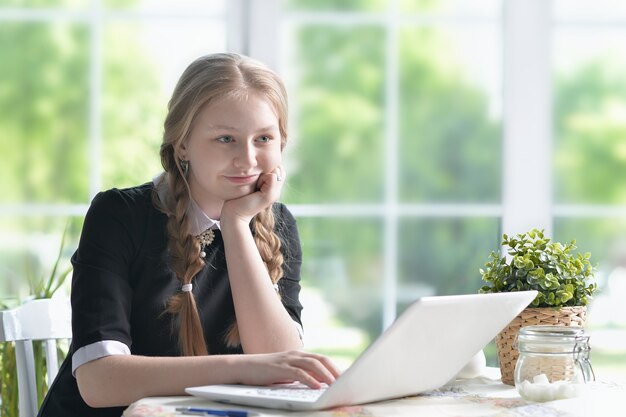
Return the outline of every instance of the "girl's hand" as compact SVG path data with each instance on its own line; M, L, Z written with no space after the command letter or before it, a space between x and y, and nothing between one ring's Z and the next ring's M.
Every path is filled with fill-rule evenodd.
M327 356L296 350L285 352L262 354L248 354L240 355L236 358L241 360L241 371L237 371L240 375L237 382L247 385L268 385L276 383L286 383L298 381L314 389L320 389L323 383L332 384L341 373Z
M261 174L257 182L256 191L242 197L235 199L226 201L222 207L221 218L222 221L232 218L242 219L247 225L251 221L254 216L264 209L270 206L279 199L284 181L284 170L282 166L278 166L271 172Z

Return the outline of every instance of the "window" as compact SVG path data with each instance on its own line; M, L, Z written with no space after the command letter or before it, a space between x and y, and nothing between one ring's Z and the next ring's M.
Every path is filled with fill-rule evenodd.
M589 310L589 326L599 374L625 378L626 370L623 360L626 317L617 310L623 293L625 241L623 118L622 49L624 7L610 1L595 4L590 18L588 1L571 2L473 1L406 2L402 1L359 1L347 2L294 0L282 2L278 66L288 80L293 106L290 182L285 198L300 220L305 248L305 292L315 299L303 314L322 329L310 337L321 351L350 359L386 327L410 301L421 295L475 292L482 284L478 270L491 250L498 248L502 232L521 232L536 226L544 227L555 240L578 239L580 251L591 251L599 267L597 278L601 290ZM328 336L328 325L351 330ZM489 346L490 364L496 361Z
M502 58L500 1L482 1L479 7L461 2L325 2L285 1L281 15L280 69L289 83L292 107L292 137L288 162L290 180L284 198L299 218L306 257L304 278L305 290L327 302L305 304L305 319L315 319L330 311L327 323L338 321L351 330L352 339L327 337L312 342L328 353L351 359L402 311L412 299L425 295L477 292L481 285L478 269L499 240L502 115ZM343 346L328 346L329 339Z
M307 347L348 363L414 299L422 295L473 293L483 284L478 271L505 232L514 234L539 225L560 242L575 239L599 266L597 278L601 291L589 310L589 328L596 374L625 379L626 318L619 308L626 280L625 116L624 54L626 10L619 1L544 0L236 0L232 1L64 0L0 0L0 143L5 162L0 168L6 192L0 197L1 297L24 295L23 264L37 271L53 259L66 218L74 219L72 249L90 198L101 189L127 186L147 181L160 170L157 155L167 101L174 83L188 62L201 54L227 50L248 54L269 64L285 78L290 95L290 138L285 163L290 176L282 197L298 219L304 251L303 298ZM490 364L496 363L493 347L489 347Z
M623 74L626 69L626 9L621 2L604 0L598 3L559 0L554 3L553 54L552 76L554 85L554 231L557 238L567 240L575 238L583 251L590 251L598 264L597 280L600 290L589 310L589 326L593 351L592 361L602 366L603 373L626 380L625 348L626 344L626 316L621 305L626 296L626 172L626 85Z
M65 223L71 219L71 241L66 246L68 252L75 249L82 219L92 197L100 190L113 187L124 187L148 181L161 170L158 155L167 103L176 81L188 62L201 54L226 50L228 13L223 1L147 1L129 0L83 1L74 0L36 1L0 0L0 109L0 146L4 161L0 169L3 180L3 192L0 198L0 265L0 295L4 300L22 298L29 292L26 277L40 276L42 267L53 264Z

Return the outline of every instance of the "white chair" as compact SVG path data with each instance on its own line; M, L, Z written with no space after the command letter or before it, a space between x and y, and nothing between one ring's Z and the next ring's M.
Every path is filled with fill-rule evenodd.
M52 383L58 372L59 368L56 343L57 339L71 339L71 309L69 301L65 298L48 299L32 300L12 310L0 311L0 342L8 342L13 341L15 345L19 401L18 404L20 417L35 417L38 411L33 348L32 342L40 340L45 341L46 360L48 385Z

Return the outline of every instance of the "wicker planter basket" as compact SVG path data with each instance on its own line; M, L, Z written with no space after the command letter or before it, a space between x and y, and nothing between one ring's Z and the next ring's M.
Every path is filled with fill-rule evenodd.
M548 307L544 308L527 308L520 313L505 329L496 336L496 343L502 382L509 385L514 385L514 371L518 356L518 352L515 344L518 332L521 327L535 325L547 325L584 326L586 317L586 306L574 306L572 307L562 307L557 309Z

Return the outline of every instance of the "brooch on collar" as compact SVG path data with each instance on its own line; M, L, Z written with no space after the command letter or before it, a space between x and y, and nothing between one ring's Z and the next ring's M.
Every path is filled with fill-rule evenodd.
M205 248L212 243L215 237L215 234L212 228L206 230L202 233L196 236L200 243L201 247L200 257L205 259L206 255Z

